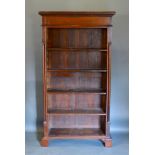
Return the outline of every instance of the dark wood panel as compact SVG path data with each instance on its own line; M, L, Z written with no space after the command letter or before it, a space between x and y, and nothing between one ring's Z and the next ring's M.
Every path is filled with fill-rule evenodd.
M74 110L90 110L94 109L94 110L98 109L102 109L102 110L105 114L106 110L106 96L102 95L92 94L65 94L55 94L51 93L53 94L48 94L48 111L52 111L54 109Z
M97 72L91 73L92 72L87 73L79 72L49 72L47 75L47 88L53 89L72 90L106 90L106 72L105 74L101 73L95 73Z
M48 31L48 43L47 41L48 48L100 48L107 49L107 30L106 28L102 29L95 29L97 28L89 29L81 29L83 28L78 29L74 28L75 29L63 29L49 28Z
M81 51L74 53L76 52L69 52L65 51L61 52L53 51L48 53L47 61L48 69L106 69L107 67L107 57L106 53L95 51L85 52Z
M49 123L49 128L69 128L67 127L72 128L100 128L101 126L101 119L102 119L106 116L90 115L78 115L74 114L76 115L48 115Z

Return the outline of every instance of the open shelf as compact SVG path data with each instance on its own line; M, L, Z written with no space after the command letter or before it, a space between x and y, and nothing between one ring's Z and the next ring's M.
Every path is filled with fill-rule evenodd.
M60 139L70 138L73 139L71 138L75 139L74 138L78 139L76 138L83 139L95 138L97 139L104 138L105 135L101 129L89 128L77 129L79 128L52 128L54 129L50 129L49 134L49 138L55 138Z
M83 93L81 94L85 93L89 94L87 93L101 94L106 95L106 91L98 90L93 89L95 90L91 89L93 90L90 89L88 90L82 89L63 89L65 90L61 89L53 89L49 88L48 87L47 92L52 93Z
M64 69L47 69L48 72L105 72L106 74L107 70L105 69L80 69L72 68L74 69L66 68Z
M107 52L103 52L95 50L91 50L88 52L80 51L75 52L71 50L69 52L64 50L63 52L63 50L60 52L55 50L54 52L48 52L47 55L47 68L50 69L83 69L83 70L87 69L98 70L96 69L104 70L108 68L107 65Z
M97 48L48 48L46 49L50 52L51 50L51 52L56 51L61 51L59 52L64 51L68 51L69 53L69 51L73 52L74 50L74 52L83 51L99 51L99 52L103 51L107 51L107 49Z
M91 110L93 109L89 110L90 109L84 110L83 109L77 110L71 110L57 109L51 109L53 110L48 110L48 114L57 115L106 115L106 113L105 113L100 109L95 109Z

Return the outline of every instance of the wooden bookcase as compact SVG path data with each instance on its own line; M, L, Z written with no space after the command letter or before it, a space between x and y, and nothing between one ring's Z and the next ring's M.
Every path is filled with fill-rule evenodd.
M111 32L111 19L115 12L49 12L43 11L38 13L42 16L42 31L43 53L43 84L44 106L44 135L41 141L41 146L48 146L48 141L51 139L98 139L105 143L106 147L112 147L112 140L110 134L110 75Z

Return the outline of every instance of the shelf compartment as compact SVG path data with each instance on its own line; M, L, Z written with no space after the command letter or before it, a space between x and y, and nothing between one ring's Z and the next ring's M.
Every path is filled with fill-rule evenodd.
M48 114L57 115L104 115L105 117L106 113L105 113L100 109L93 109L89 110L91 109L85 109L87 110L83 109L77 110L73 109L75 110L71 110L57 109L53 109L51 110L52 109L48 110Z
M90 29L82 28L75 28L71 29L63 28L48 28L47 34L48 33L47 47L50 48L87 48L95 48L106 49L107 47L107 28L88 28Z
M55 69L64 69L62 68L73 69L91 69L95 70L96 68L99 69L107 69L107 53L106 53L99 51L99 52L95 50L91 50L90 52L86 52L80 51L76 52L72 51L68 52L67 51L57 52L59 51L49 52L47 54L47 68L50 69L54 68Z
M96 90L89 90L91 89L87 90L81 89L82 90L78 89L69 89L71 90L67 89L69 90L65 89L64 90L62 89L52 89L48 88L47 91L49 93L80 93L84 94L82 93L87 94L93 93L94 94L99 94L106 95L106 91Z
M80 69L72 68L74 69L66 68L64 69L47 69L48 72L101 72L106 73L107 71L107 69Z
M105 136L105 135L101 129L89 128L77 129L79 128L54 128L52 129L51 127L49 134L49 138L66 139L64 138L75 139L73 138L80 139L89 139L94 138L98 139L106 137Z
M106 114L106 95L95 94L91 93L91 94L74 93L68 94L70 93L65 94L59 93L48 93L47 96L48 107L48 111L53 111L51 110L57 109L72 110L76 111L83 110L80 112L85 112L83 111L88 110L89 113L93 108L96 112L96 110L102 110L104 114L105 112Z
M49 115L48 113L48 119L49 124L48 125L49 129L54 128L73 128L84 129L89 128L102 129L104 132L105 134L105 130L103 130L106 124L106 117L102 115Z
M90 89L89 93L90 92L94 93L93 92L97 91L97 93L99 93L105 90L106 90L107 76L107 74L106 73L96 72L48 72L47 75L47 89L57 91L57 90L71 92L75 91L76 92L84 92Z

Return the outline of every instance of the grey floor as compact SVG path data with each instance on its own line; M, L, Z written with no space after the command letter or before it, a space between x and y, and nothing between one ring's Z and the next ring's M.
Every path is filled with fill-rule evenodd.
M96 140L51 140L49 143L49 147L47 148L41 147L38 140L40 137L40 135L35 134L37 133L28 132L30 133L27 132L25 136L26 142L26 155L128 155L129 150L128 145L128 133L112 133L113 143L113 147L111 148L105 148L100 141Z

